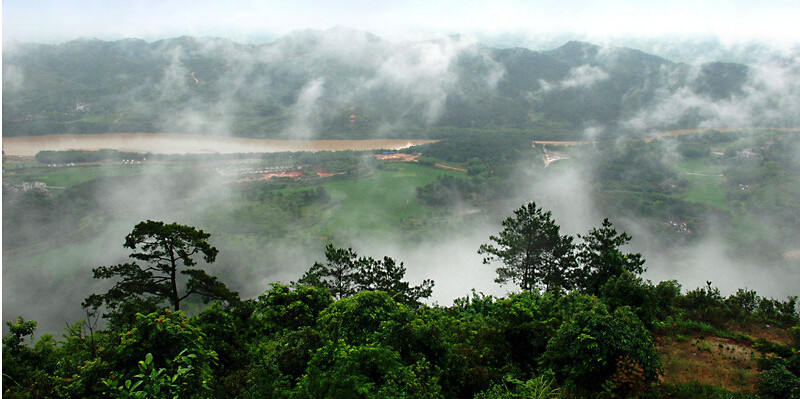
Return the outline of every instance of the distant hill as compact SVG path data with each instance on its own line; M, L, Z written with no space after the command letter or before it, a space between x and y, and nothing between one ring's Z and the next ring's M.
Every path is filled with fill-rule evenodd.
M465 131L515 131L541 138L577 138L589 127L618 132L643 128L627 122L659 108L663 101L690 96L709 102L737 100L746 94L752 72L747 65L719 63L690 66L627 48L609 48L573 41L553 50L538 52L522 48L490 48L456 37L417 42L390 42L369 33L346 29L300 31L263 45L246 45L219 38L180 37L149 43L135 39L113 41L77 40L57 45L23 44L3 53L3 136L65 133L126 132L155 132L162 131L236 135L249 137L356 138L379 136L446 136ZM675 117L652 121L647 129L693 128L712 116L693 105L684 106Z

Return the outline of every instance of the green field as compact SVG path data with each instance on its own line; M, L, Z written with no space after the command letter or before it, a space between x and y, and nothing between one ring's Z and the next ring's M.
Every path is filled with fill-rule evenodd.
M719 209L726 210L730 210L726 196L727 188L723 177L716 176L696 175L686 175L685 178L691 182L684 200L688 201L713 206Z
M416 189L443 175L465 175L461 172L408 163L385 165L364 176L334 181L320 180L321 184L314 184L312 179L299 187L276 188L274 192L287 197L296 192L315 189L321 186L330 197L329 201L318 208L302 210L302 215L292 214L268 201L246 200L236 194L230 195L229 190L205 189L200 196L150 209L156 213L169 213L177 218L197 220L202 227L213 234L224 234L235 242L238 235L242 237L243 250L250 250L247 237L262 236L274 239L289 235L296 238L345 236L344 237L385 232L394 233L410 224L424 229L427 224L418 221L436 215L443 217L447 211L428 207L417 200ZM70 187L103 176L127 176L156 173L165 175L187 167L173 164L169 169L154 170L140 166L110 165L89 165L58 168L28 168L14 176L3 176L9 181L43 181L51 186ZM38 244L28 249L35 252L38 264L54 264L67 247L70 252L96 253L97 249L89 235L97 233L99 223L119 224L121 219L133 218L140 211L110 212L100 209L90 211L82 226L75 227L83 233L73 242L67 237ZM25 250L7 257L8 266L14 267ZM59 270L71 270L69 266L62 264Z
M345 230L355 232L372 230L395 229L408 218L423 217L434 210L419 203L416 197L416 188L434 181L438 175L463 175L463 172L441 169L436 169L415 164L390 164L387 169L379 170L372 176L356 180L347 180L329 183L323 186L331 196L335 206L327 210L323 216L322 228L323 232L332 232Z
M116 177L171 173L187 169L186 165L174 164L145 165L99 164L82 164L74 166L52 167L27 162L23 163L4 163L3 181L13 184L20 184L24 182L32 182L36 181L43 182L49 187L67 188L90 181L99 177ZM50 193L57 196L60 190L54 190Z

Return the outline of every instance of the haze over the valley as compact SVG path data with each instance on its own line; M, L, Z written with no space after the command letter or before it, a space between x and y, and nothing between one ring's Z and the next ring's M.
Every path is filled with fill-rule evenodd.
M40 127L34 112L45 114L53 110L35 108L42 97L73 112L85 102L99 110L98 101L31 95L57 86L69 93L89 93L103 99L103 126L147 126L155 132L169 132L298 140L347 137L349 126L365 126L357 138L430 138L451 128L520 131L534 128L582 141L613 136L621 148L625 137L648 137L662 130L682 128L768 127L800 128L800 1L679 1L651 3L638 1L499 1L388 2L136 1L3 1L3 88L4 136ZM158 176L161 165L153 165L137 182L136 189L98 190L102 209L124 209L90 244L90 254L67 249L62 259L32 254L32 266L3 271L4 320L20 315L43 321L46 332L81 318L80 300L107 285L91 280L91 267L123 261L122 238L138 220L158 219L202 226L214 200L232 196L227 187L210 178L190 192L178 207L166 193L173 182ZM373 257L391 256L406 263L411 281L435 280L433 301L448 303L472 289L498 295L514 288L495 285L493 267L482 265L476 248L499 230L499 216L512 213L510 200L507 209L491 209L470 221L471 231L434 231L424 240L408 243L401 234L342 234L336 244ZM723 233L711 233L674 251L635 217L613 220L635 237L629 250L642 251L649 271L644 276L655 281L676 279L689 289L713 280L726 294L744 286L778 298L800 294L800 266L796 260L767 268L733 256ZM574 167L543 175L537 163L512 165L520 179L512 195L517 203L532 200L550 210L566 234L584 233L604 218L589 190L597 160L573 159ZM260 294L272 281L292 281L322 256L323 242L258 241L225 236L219 240L259 249L232 254L220 245L220 279L249 298ZM109 64L87 75L88 69L57 61L67 53L78 66L105 59L140 60L135 68ZM66 130L98 126L85 121L53 124ZM80 265L80 276L57 271L66 258L71 265ZM362 217L381 218L381 203L374 203ZM663 159L679 159L678 151L665 145ZM121 81L121 93L106 89ZM202 152L225 152L205 147ZM473 212L465 205L459 214Z

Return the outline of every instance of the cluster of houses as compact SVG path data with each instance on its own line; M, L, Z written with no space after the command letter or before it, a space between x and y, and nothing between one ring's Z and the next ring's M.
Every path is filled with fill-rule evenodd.
M680 234L692 234L692 232L689 228L687 222L682 220L672 218L665 221L666 225L670 228L676 232Z
M736 152L736 156L739 158L746 159L753 159L759 157L759 155L750 148L745 148L747 149L740 150Z

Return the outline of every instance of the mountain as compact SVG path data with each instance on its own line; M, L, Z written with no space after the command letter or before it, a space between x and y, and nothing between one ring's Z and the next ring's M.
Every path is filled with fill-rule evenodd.
M523 48L491 48L454 36L436 40L412 42L391 42L368 33L347 29L299 31L262 45L246 45L219 38L180 37L149 43L134 38L116 41L76 40L57 45L28 44L3 51L3 136L57 133L142 132L166 131L263 137L311 137L434 136L465 129L522 131L538 137L579 137L587 127L619 132L696 127L719 116L713 113L720 101L732 106L752 91L754 73L750 66L730 63L682 64L629 48L610 48L574 41L549 51L538 52ZM674 116L648 118L649 113L665 108L664 101L680 105ZM774 122L784 124L794 122L795 115Z

